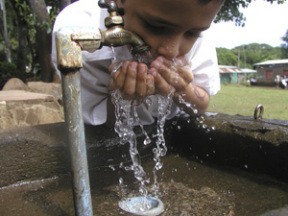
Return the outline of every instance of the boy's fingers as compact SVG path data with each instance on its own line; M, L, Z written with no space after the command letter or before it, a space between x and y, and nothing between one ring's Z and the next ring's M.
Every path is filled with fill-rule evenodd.
M154 77L150 74L148 74L146 80L146 94L147 96L155 94L155 90Z
M113 87L116 88L120 89L123 88L124 84L127 71L127 69L129 62L127 61L123 63L121 68L120 68L115 72L111 74L112 77L114 82L112 83L114 83Z
M175 91L175 89L170 83L166 81L166 79L162 77L158 72L154 78L155 78L155 84L157 87L157 89L161 95L167 95Z
M137 75L136 92L137 96L141 97L145 97L146 93L146 84L147 70L147 66L144 64L139 64L138 66Z
M187 64L187 66L181 67L179 67L178 72L179 76L182 77L183 80L188 84L192 82L193 80L193 73L192 73L190 68Z
M126 76L124 84L123 89L124 94L128 96L128 98L132 97L135 93L136 86L137 70L137 64L136 62L132 62L128 65L127 69Z

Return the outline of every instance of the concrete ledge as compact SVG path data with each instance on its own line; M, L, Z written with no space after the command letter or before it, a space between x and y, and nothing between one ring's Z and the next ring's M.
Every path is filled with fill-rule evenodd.
M198 124L195 120L193 121L189 118L178 118L177 123L171 124L173 135L169 139L173 146L174 151L179 153L184 156L194 160L205 161L214 164L235 167L253 172L265 173L288 182L288 121L272 120L267 119L259 120L255 120L251 117L237 116L233 116L222 114L217 114L204 119L202 124Z
M170 153L176 153L193 160L205 162L218 165L243 169L249 171L267 174L284 181L288 181L288 127L286 121L266 120L255 122L252 118L237 116L219 115L207 117L200 125L199 121L193 118L184 116L168 121L165 128L165 137ZM51 177L56 175L65 174L70 171L69 151L66 140L65 123L55 123L49 124L3 130L0 134L0 187L12 184L19 181ZM130 160L128 145L119 145L119 139L113 129L102 126L95 127L89 126L85 128L87 144L89 169L92 170L100 166L106 166L118 164ZM152 155L151 150L154 146L153 144L149 146L140 145L139 150L142 156L148 155ZM155 125L146 127L148 134L155 134ZM138 139L143 141L143 136L139 135Z
M69 173L70 169L69 148L67 141L65 123L55 123L26 127L22 127L0 131L0 187L6 186L24 180L32 180L46 178ZM119 145L119 139L112 129L101 127L86 126L86 140L89 165L89 169L92 170L98 167L120 164L120 162L126 162L130 160L128 145ZM152 154L151 147L141 146L139 150L142 156Z
M3 129L34 125L45 124L59 122L63 122L64 117L63 108L54 97L50 95L30 92L17 90L10 90L8 91L0 91L0 119L1 123L0 126L0 130Z
M5 102L15 101L36 100L53 101L53 96L47 94L35 93L26 91L18 90L8 90L6 91L0 91L0 101L7 101Z

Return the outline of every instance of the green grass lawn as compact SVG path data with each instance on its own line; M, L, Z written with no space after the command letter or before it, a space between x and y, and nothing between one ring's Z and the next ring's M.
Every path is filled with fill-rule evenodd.
M233 85L222 85L219 93L211 98L210 105L208 111L212 112L216 112L230 114L234 115L237 114L245 116L254 116L254 110L258 103L264 105L264 113L263 118L269 119L273 119L288 120L288 90L279 89L271 87L257 87L253 86Z

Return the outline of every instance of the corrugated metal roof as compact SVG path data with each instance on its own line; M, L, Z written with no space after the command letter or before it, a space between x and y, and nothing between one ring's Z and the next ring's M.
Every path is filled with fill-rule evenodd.
M257 71L252 69L246 68L241 68L241 72L244 73L256 73Z
M235 66L219 65L219 73L253 73L257 71L250 69L242 69L236 66Z
M254 66L264 65L268 65L283 64L288 64L288 59L279 59L277 60L270 60L254 64Z
M219 72L222 73L238 73L242 70L241 69L235 66L229 66L223 65L219 65Z

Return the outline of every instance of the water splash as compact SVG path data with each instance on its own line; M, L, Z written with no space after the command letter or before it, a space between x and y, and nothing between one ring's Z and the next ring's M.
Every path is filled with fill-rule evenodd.
M143 63L149 66L152 63L153 59L152 55L150 51L146 51L145 53L141 54L136 54L133 56L133 60L134 60L140 63Z
M193 104L189 103L186 101L184 99L180 94L178 97L179 103L184 105L189 109L196 115L198 114L198 110L195 108Z
M155 165L153 171L154 183L153 187L154 195L157 196L159 189L159 184L157 178L157 171L161 169L163 165L161 161L161 157L165 156L167 152L167 149L164 136L164 127L167 116L170 114L171 106L173 101L172 98L173 92L172 92L166 97L160 96L156 99L158 99L158 105L157 128L157 133L156 148L153 148L154 157L153 160L155 161Z
M122 66L123 62L119 56L118 58L116 51L114 47L111 47L112 54L113 54L112 64L113 68L112 66L111 71L113 73L115 72Z
M141 164L141 159L138 150L137 136L134 131L134 126L139 125L142 133L145 137L143 144L147 145L151 143L151 140L142 124L137 112L137 107L143 103L149 106L153 103L148 97L143 100L125 100L119 90L111 91L112 101L115 107L116 122L114 128L120 138L120 144L129 144L129 151L132 162L132 165L123 167L125 170L134 172L134 176L139 182L139 191L142 197L148 197L148 191L146 185L151 182L147 177L145 172ZM154 195L157 196L159 189L157 178L157 171L161 169L163 165L160 158L166 155L167 149L164 136L164 125L168 114L169 115L172 103L172 92L166 97L159 95L156 96L158 105L157 128L157 134L156 145L153 149L155 165L153 172L154 183L153 187ZM134 60L149 65L152 61L152 54L148 51L143 55L138 55L134 56ZM113 71L117 71L121 67L122 63L118 59L114 51L115 57L112 62L114 66Z
M130 170L134 172L134 177L140 182L139 190L140 194L145 196L149 193L146 187L146 183L150 180L146 178L146 174L141 164L141 159L138 151L137 144L137 136L133 130L135 125L140 122L138 115L136 111L136 106L133 106L133 101L126 100L122 98L121 94L122 93L118 90L112 92L112 101L115 107L116 122L114 128L118 134L120 138L120 144L129 143L129 151L132 162L132 166L124 166L125 170L130 171Z

